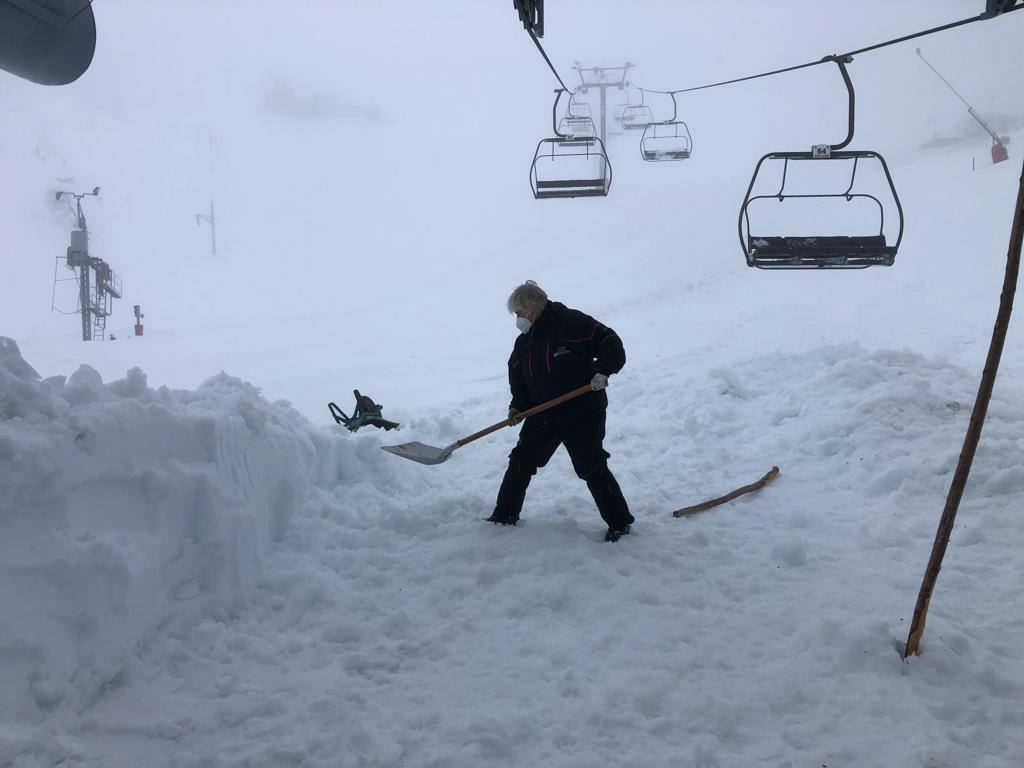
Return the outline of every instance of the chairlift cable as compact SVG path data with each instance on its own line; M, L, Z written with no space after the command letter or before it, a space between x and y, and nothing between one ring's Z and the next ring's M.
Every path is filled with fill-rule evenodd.
M571 93L571 89L568 88L564 82L548 56L538 38L532 29L527 27L527 32L561 86L563 90Z
M639 89L654 93L669 95L697 91L763 78L829 63L836 59L844 59L866 53L921 37L930 35L979 21L995 18L987 13L977 15L943 25L871 45L845 53L825 57L819 60L761 73L703 85L680 89L669 90ZM1024 3L1004 9L1003 14L1024 9Z
M762 73L754 75L746 76L699 86L682 89L668 90L659 90L640 88L640 90L663 95L671 95L713 88L772 76L815 66L822 64L826 60L819 60Z

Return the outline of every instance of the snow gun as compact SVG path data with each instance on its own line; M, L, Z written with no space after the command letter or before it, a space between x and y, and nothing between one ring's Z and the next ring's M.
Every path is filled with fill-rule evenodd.
M382 405L375 404L371 398L361 394L356 388L353 392L356 402L355 409L351 417L345 414L335 402L329 402L328 408L336 423L342 425L353 433L363 426L370 425L389 431L400 427L399 423L387 420L382 417Z

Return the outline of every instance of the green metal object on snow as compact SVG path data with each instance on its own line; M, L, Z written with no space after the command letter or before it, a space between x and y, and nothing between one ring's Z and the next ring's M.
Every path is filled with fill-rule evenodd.
M388 430L399 428L400 424L382 418L382 406L375 404L371 398L362 394L357 390L352 390L356 400L355 409L351 417L345 414L335 402L329 402L328 407L330 412L336 423L340 424L352 432L356 432L361 427L369 425Z

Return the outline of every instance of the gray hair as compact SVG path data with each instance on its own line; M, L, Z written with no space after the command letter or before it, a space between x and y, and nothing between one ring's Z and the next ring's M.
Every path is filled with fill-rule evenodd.
M544 290L535 282L528 279L526 282L516 287L510 295L507 301L507 308L510 313L522 312L527 313L540 313L548 301L548 297Z

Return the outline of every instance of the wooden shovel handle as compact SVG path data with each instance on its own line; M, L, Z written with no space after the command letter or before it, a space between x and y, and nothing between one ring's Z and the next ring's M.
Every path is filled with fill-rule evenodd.
M585 384L569 392L516 415L517 420L522 420L594 390L590 384ZM513 419L509 418L462 439L457 441L456 446L461 447L467 444L512 424Z

